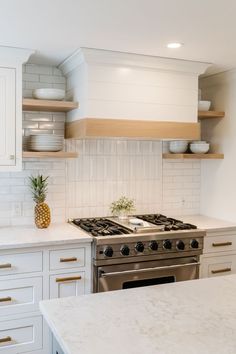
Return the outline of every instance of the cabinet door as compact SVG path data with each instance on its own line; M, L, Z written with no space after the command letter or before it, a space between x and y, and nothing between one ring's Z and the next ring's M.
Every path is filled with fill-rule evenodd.
M0 166L16 166L16 89L15 85L16 77L15 69L11 68L0 68Z
M75 272L71 273L66 273L54 275L50 276L50 298L60 298L64 297L81 295L85 293L85 273L83 272L79 272L73 273Z
M231 255L222 256L206 257L201 257L200 276L201 278L205 278L218 276L230 274L235 274L236 272L236 255L235 254Z

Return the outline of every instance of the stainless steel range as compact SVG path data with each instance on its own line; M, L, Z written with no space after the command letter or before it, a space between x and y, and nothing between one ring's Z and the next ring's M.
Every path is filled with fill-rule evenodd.
M199 278L199 257L202 253L203 249L203 240L206 233L195 226L160 214L149 214L147 215L137 215L125 221L121 221L116 218L88 218L74 219L70 221L73 224L87 232L94 237L93 248L93 292L99 292L159 284Z

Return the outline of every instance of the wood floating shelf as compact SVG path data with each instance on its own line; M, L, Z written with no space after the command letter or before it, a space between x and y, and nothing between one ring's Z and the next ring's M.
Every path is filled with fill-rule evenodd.
M163 159L224 159L224 154L216 153L198 154L190 154L192 153L186 154L180 154L168 153L164 153L163 155Z
M22 104L23 111L34 111L55 112L67 112L72 110L78 108L78 103L76 102L66 101L46 100L32 99L24 98Z
M23 151L23 158L74 158L78 157L78 153L74 152L66 152L62 151L56 152L41 152L27 151Z
M201 119L218 118L223 118L225 116L225 112L217 111L199 111L198 114L198 118Z

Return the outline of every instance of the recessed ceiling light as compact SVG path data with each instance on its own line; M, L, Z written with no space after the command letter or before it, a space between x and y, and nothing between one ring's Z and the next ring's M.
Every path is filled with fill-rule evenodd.
M180 48L183 44L179 42L170 42L172 43L168 43L167 46L167 47L171 49L175 49Z

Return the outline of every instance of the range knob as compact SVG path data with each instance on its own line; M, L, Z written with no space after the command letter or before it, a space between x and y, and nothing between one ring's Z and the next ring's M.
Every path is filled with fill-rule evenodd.
M180 240L176 242L176 249L179 250L184 250L185 249L185 245L183 241L181 240Z
M149 244L149 249L153 251L157 251L158 249L158 243L155 241L151 241Z
M191 240L190 245L191 248L195 249L199 248L199 243L196 239L192 239L194 240Z
M107 257L112 257L113 255L113 250L111 246L108 246L104 249L103 254Z
M130 250L128 246L127 245L123 245L120 250L120 253L124 256L128 256L130 252Z
M168 238L167 240L163 241L163 248L167 250L170 250L172 247L172 243Z
M144 244L141 242L137 242L135 246L136 253L137 252L142 253L144 250Z

